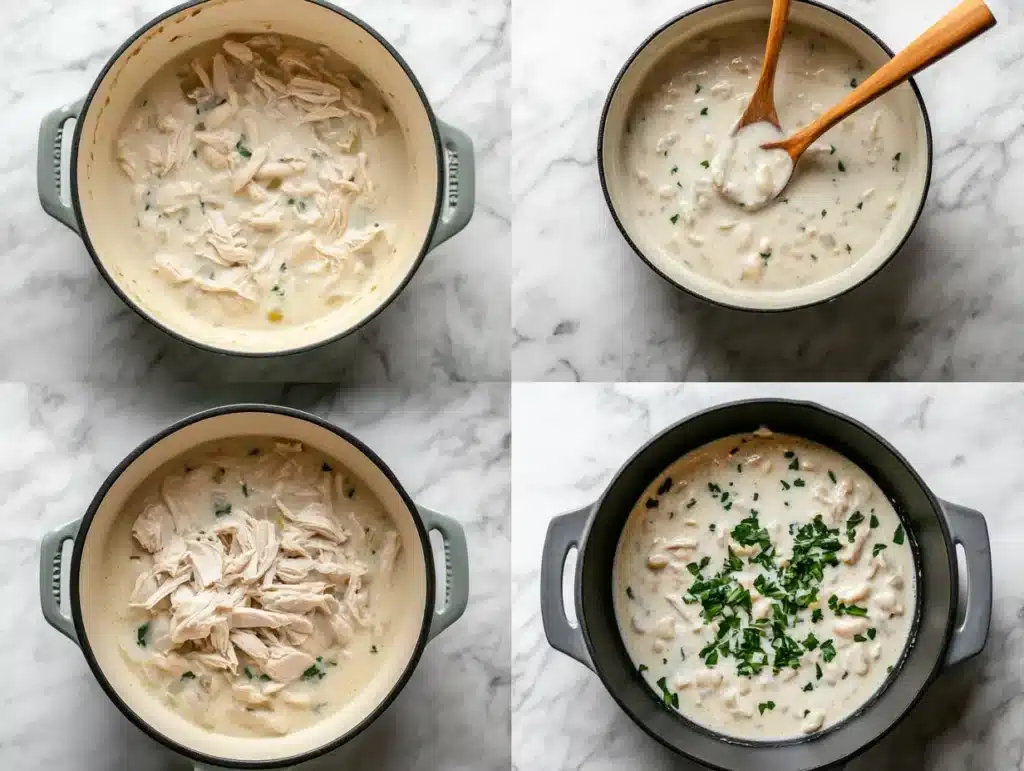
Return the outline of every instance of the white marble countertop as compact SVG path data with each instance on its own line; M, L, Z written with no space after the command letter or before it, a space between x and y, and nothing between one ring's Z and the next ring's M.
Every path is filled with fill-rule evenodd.
M635 256L615 227L601 193L595 160L599 115L612 80L634 49L662 23L698 3L693 0L549 0L514 4L512 196L516 261L512 278L513 375L516 380L868 380L1014 380L1024 376L1024 343L1018 332L1024 322L1024 266L1019 257L1024 218L1019 202L1024 169L1021 146L1021 96L1024 91L1024 10L1009 0L990 0L999 26L917 78L932 118L936 157L927 208L908 245L882 274L834 304L770 317L722 310L697 301L663 281ZM955 4L954 0L917 0L903 3L878 0L827 0L868 25L894 49L904 46Z
M443 386L411 396L394 389L336 390L329 387L305 386L283 389L272 386L111 389L101 395L81 386L50 387L1 384L0 391L0 579L4 600L0 605L0 655L5 682L0 692L0 767L6 770L99 771L185 771L189 765L144 735L124 718L97 685L80 651L42 620L38 595L39 540L46 531L81 516L107 474L136 445L175 420L203 408L238 401L278 402L314 412L352 431L381 455L416 501L459 519L466 528L471 558L471 595L467 613L427 647L414 675L395 703L350 746L302 768L359 771L506 771L509 766L509 398L507 386Z
M402 384L458 380L507 380L509 369L509 270L505 251L510 218L507 151L511 127L507 99L510 55L509 0L391 0L347 0L343 3L393 43L419 78L438 116L472 135L476 147L477 199L475 215L467 230L428 255L415 277L389 309L353 337L314 352L278 360L237 360L200 352L170 338L136 316L104 283L78 236L44 214L37 199L35 166L38 125L45 112L84 96L110 55L145 22L176 4L171 0L22 0L4 3L0 28L0 112L4 116L0 154L0 301L6 320L0 331L0 379L57 381L90 380L137 382L161 374L189 380L383 382Z
M693 769L649 738L617 707L594 673L549 647L540 622L538 585L542 544L550 517L593 502L621 464L653 434L693 412L720 402L756 396L780 396L814 400L858 418L890 440L910 461L938 496L982 510L990 527L995 593L991 631L986 650L977 658L942 675L908 717L889 737L849 766L850 771L1008 771L1021 768L1024 674L1024 566L1021 559L1024 531L1017 506L1024 492L1019 470L1024 459L1024 389L1017 385L787 385L517 384L513 386L514 442L512 467L514 536L512 558L513 702L513 768L517 771L559 770L610 771L626 768L666 771Z

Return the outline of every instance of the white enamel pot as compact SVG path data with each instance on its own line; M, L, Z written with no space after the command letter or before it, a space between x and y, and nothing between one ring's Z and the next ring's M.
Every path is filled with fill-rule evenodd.
M100 274L125 303L145 319L184 342L210 351L253 357L295 353L332 342L356 331L388 306L411 279L429 251L462 230L473 216L475 189L473 146L469 136L437 119L420 84L401 56L383 37L354 15L320 0L194 0L169 11L144 25L112 55L84 99L53 111L44 118L40 130L37 173L39 198L45 211L80 235ZM131 236L132 214L115 205L111 192L123 184L116 158L115 140L126 114L150 78L163 66L202 44L230 33L266 33L286 34L335 51L378 88L401 128L409 163L402 193L408 203L395 231L394 255L370 292L308 323L261 329L244 329L215 324L162 299L159 286L152 280L151 261L138 254ZM61 150L65 125L73 118L76 122L71 143L69 180L61 179Z
M468 555L464 531L456 521L414 503L390 469L372 450L346 431L308 413L272 405L239 404L199 413L176 423L138 446L110 473L81 519L45 535L41 548L40 591L43 615L49 623L80 647L96 679L111 700L130 721L165 746L191 759L196 769L211 767L249 769L287 768L340 747L357 736L395 700L412 675L427 642L460 618L468 603ZM303 443L337 462L371 491L395 524L415 580L403 605L414 610L393 620L389 632L391 643L381 652L378 671L368 685L340 709L304 729L283 736L257 739L220 734L200 729L175 712L148 689L121 656L108 612L94 598L102 596L102 585L111 566L106 564L107 544L130 496L157 469L203 444L223 439L270 436ZM444 587L436 587L434 558L428 534L438 532L444 544ZM69 615L61 612L62 577L67 572ZM70 564L65 565L61 550L66 542L73 543Z

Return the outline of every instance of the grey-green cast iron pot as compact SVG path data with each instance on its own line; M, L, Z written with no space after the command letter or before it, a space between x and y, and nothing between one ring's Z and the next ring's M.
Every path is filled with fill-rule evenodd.
M596 503L552 520L544 544L541 580L542 617L549 644L593 670L623 710L648 734L673 751L709 767L722 770L805 771L838 767L879 740L898 723L942 670L980 653L986 642L991 614L992 584L990 545L985 521L980 513L938 499L906 460L877 433L846 416L812 403L767 399L724 404L684 419L650 440L623 465ZM704 444L729 435L756 430L760 426L810 439L838 451L864 469L882 488L912 536L918 573L918 595L911 640L902 660L878 694L855 714L825 731L805 739L771 743L742 742L714 733L669 710L635 671L617 628L612 597L614 555L623 527L637 499L656 476L677 459ZM562 600L562 579L566 559L573 548L579 548L573 593L578 627L568 622ZM956 545L962 546L966 557L968 592L959 595Z
M322 0L190 0L151 20L126 40L106 63L85 98L45 115L39 133L37 176L39 197L44 211L80 235L96 267L115 293L139 315L183 342L205 350L242 356L261 357L296 353L332 342L355 332L385 309L409 282L428 252L466 228L475 207L475 170L473 144L468 135L436 118L422 86L397 50L369 25L350 13ZM389 195L403 196L393 251L372 292L307 323L263 329L220 326L187 311L179 302L168 302L152 282L150 256L138 253L139 245L132 233L135 210L121 191L127 183L119 171L114 150L122 122L152 76L164 66L227 34L258 33L290 35L334 50L380 90L403 134L406 176L392 184ZM62 140L66 123L76 121L70 145L69 179L65 184L61 170Z
M193 760L195 767L261 769L290 767L336 749L356 737L392 703L411 677L426 644L462 616L468 604L469 575L467 545L463 528L455 520L414 503L390 469L371 449L343 429L308 413L273 405L237 404L201 412L176 423L138 446L109 474L81 519L45 535L41 548L40 593L44 619L80 647L99 684L126 717L157 741ZM336 461L371 491L396 525L402 539L404 559L414 580L404 586L408 611L391 620L389 651L382 651L381 670L387 673L367 697L356 693L357 711L344 714L344 706L298 734L262 739L230 737L202 731L182 730L178 719L139 683L138 675L124 664L110 630L118 614L103 611L97 590L112 567L106 564L107 542L125 504L134 491L164 465L210 441L267 436L302 442ZM438 607L435 567L429 534L436 531L443 538L445 586L439 588L443 603ZM61 611L61 578L67 572L69 616ZM62 548L69 540L73 545L69 567L63 563Z

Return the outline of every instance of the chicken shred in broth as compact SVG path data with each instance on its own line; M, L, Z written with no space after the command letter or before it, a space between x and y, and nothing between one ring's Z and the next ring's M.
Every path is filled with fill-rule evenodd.
M404 568L399 534L373 495L320 455L294 442L215 443L161 471L135 495L124 515L134 518L132 564L138 574L130 598L126 597L121 652L143 681L182 716L210 730L240 736L280 736L320 720L373 677L373 662L388 643L391 583Z
M401 131L379 92L326 49L278 35L259 35L245 39L225 38L167 66L154 77L126 118L116 145L117 162L131 184L138 236L162 291L190 313L223 327L261 328L310 322L372 291L395 249L387 221L395 179L405 164Z

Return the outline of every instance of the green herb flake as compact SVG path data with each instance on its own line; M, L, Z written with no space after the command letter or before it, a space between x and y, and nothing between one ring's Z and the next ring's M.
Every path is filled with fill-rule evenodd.
M784 480L780 480L783 489L787 491L791 489L791 485L789 483Z
M838 160L838 169L841 173L846 171L846 169L845 165L841 159L839 162Z
M244 673L247 679L253 680L254 674L249 665L244 666Z
M849 84L851 88L855 88L858 84L858 82L856 78L852 78Z
M711 163L707 160L703 160L700 164L703 168L708 169Z
M709 108L705 107L700 110L700 115L703 116L707 116L708 114L708 109Z
M869 521L869 528L874 529L879 526L879 521L877 517L873 514L872 514Z
M258 677L259 681L264 682L269 682L271 679L269 675L265 674L261 674L259 678Z
M642 664L638 666L638 674L642 675L643 673L649 669L646 665Z
M815 666L816 676L816 680L818 680L822 679L823 675L823 673L821 669L820 664L816 663Z
M876 556L887 548L887 544L875 544L872 550L872 557Z
M813 683L809 682L802 688L802 691L807 692L811 692L814 688Z
M674 214L669 218L672 224L676 224L678 221L680 216L677 212L677 214Z
M242 482L241 489L244 497L248 497L249 495L249 489L247 484Z
M829 478L833 484L837 484L837 478L833 471L829 469L828 474Z
M666 677L662 677L656 683L659 687L661 689L664 702L666 706L678 709L679 705L679 695L668 689Z
M869 628L867 631L867 635L868 639L873 640L876 638L877 631L876 628Z
M671 174L675 174L678 173L679 167L676 165L675 167L674 165L670 171Z
M837 149L834 145L830 145L830 153L828 154L832 155L836 153Z
M823 620L823 613L820 608L816 608L812 613L811 619L813 623L817 623Z
M216 501L214 504L214 513L217 518L231 513L232 509L232 505L230 502Z
M766 710L773 710L776 705L774 701L768 701L766 702L762 702L758 704L759 714L763 715Z
M823 218L827 215L827 211L826 209L822 209L821 212L821 217Z
M196 678L195 673L190 670L183 673L180 678L182 680L191 680Z
M863 201L859 201L861 202L858 202L856 207L858 210L862 210L863 208Z
M805 482L802 478L797 478L792 483L794 487L803 487L805 486Z
M859 634L855 634L853 638L855 642L862 642L860 643L866 642L866 638L863 635Z
M821 644L820 649L822 654L823 660L827 663L833 660L837 655L834 644L830 639L824 643Z
M252 154L251 150L243 144L245 138L240 138L236 144L236 151L244 158L250 158Z
M147 645L147 634L150 624L147 622L142 624L137 628L136 636L137 646L145 648Z
M902 525L899 525L896 530L893 537L893 542L898 545L902 545L905 540L904 529Z
M697 83L695 87L695 94L699 94L702 88L701 84Z

